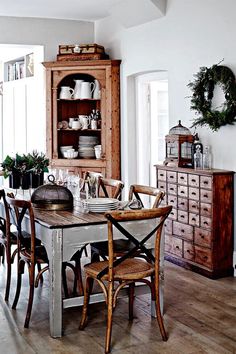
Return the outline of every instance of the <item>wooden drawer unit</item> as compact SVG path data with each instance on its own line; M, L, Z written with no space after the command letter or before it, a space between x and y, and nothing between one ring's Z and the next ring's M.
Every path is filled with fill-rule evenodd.
M158 183L157 187L162 191L166 193L167 187L167 186L166 182L160 181L158 181Z
M185 173L178 173L178 184L183 185L187 185L188 183L188 175Z
M193 261L194 261L195 257L195 252L194 245L192 243L184 241L183 246L183 257L188 260Z
M166 251L173 254L179 256L177 257L182 257L182 249L183 251L182 243L183 243L182 239L176 237L168 236L170 235L165 235L165 251Z
M217 278L233 274L233 262L232 258L233 250L233 190L234 172L214 169L208 170L196 170L188 168L181 168L159 165L157 165L157 185L162 187L163 191L165 187L167 204L174 206L168 219L165 223L165 232L166 236L165 247L166 252L165 257L168 260L211 278Z

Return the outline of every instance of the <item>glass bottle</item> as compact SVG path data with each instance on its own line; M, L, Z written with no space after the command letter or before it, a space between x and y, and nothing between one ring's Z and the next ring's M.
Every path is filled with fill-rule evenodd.
M211 169L212 167L212 155L210 150L210 146L205 146L204 150L203 159L203 169Z
M194 141L192 145L192 152L191 150L192 158L192 165L194 168L194 155L196 152L196 148L199 147L200 147L200 151L203 155L203 146L199 139L198 133L197 132L194 136Z
M194 155L194 168L197 169L202 169L203 165L203 156L201 151L201 147L200 146L196 146L196 151Z

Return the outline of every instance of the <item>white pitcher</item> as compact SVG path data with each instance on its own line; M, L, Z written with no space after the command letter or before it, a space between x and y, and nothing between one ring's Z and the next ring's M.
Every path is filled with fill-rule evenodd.
M71 99L73 94L74 94L74 90L68 86L61 86L61 89L59 97L61 99Z
M95 86L95 88L93 94L93 98L96 99L100 99L101 97L101 93L100 84L98 80L94 80Z
M74 82L75 82L74 93L73 98L76 99L80 99L81 97L81 85L83 81L84 83L84 80L79 80L75 79Z
M95 88L95 83L93 82L85 82L85 81L81 83L81 98L84 99L90 99L92 98L92 94Z
M78 118L79 116L79 120L82 126L82 130L84 129L88 129L89 125L91 121L90 117L85 115L79 115Z

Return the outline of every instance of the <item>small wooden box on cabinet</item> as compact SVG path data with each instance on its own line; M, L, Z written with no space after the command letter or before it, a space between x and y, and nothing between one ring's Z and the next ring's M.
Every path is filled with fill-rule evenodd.
M121 60L89 60L80 62L70 61L65 61L47 62L43 63L46 69L47 91L47 154L50 159L51 166L55 168L66 168L75 173L83 174L83 172L88 170L100 172L108 178L120 179L120 64ZM66 159L61 155L60 146L65 145L71 145L78 151L78 140L81 135L96 136L102 147L101 159L87 158ZM74 80L82 80L90 82L96 80L100 83L101 95L99 99L59 99L60 91L62 86L67 86L74 88L75 84ZM74 118L80 115L89 115L93 110L99 110L101 114L101 127L95 130L89 129L84 130L64 129L58 129L58 122L65 121L69 122L69 118Z
M160 165L156 165L157 177L157 187L166 192L166 203L173 206L172 212L165 223L165 259L191 270L211 278L217 278L233 274L233 182L234 172L214 169L208 170L196 170L188 168L179 168Z

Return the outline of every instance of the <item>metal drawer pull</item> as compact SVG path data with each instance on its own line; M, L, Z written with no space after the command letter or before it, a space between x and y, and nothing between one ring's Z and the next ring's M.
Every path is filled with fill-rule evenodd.
M183 229L181 229L181 232L184 233L186 231Z
M192 205L192 208L196 208L196 205Z
M187 250L187 253L190 253L190 250Z
M174 200L170 200L171 203L174 203Z
M196 192L193 192L190 194L195 195L196 195Z
M181 175L180 179L184 179L183 175L182 177Z
M172 178L170 179L173 179L175 177L172 175L168 177Z
M205 185L209 183L208 181L205 181L203 182Z
M206 260L208 259L208 256L206 256L202 257Z
M164 176L164 174L160 174L160 176Z
M180 205L184 205L186 203L182 202L181 201Z
M208 222L206 221L204 221L204 225L208 225Z
M170 190L174 190L174 188L170 188Z
M206 197L204 198L208 198L208 195L206 194L202 196Z
M192 218L192 221L196 221L196 219L194 218Z
M200 234L201 238L204 239L204 235Z
M176 249L179 249L179 246L176 246Z
M192 179L191 182L196 182L196 180L194 179Z
M208 209L206 208L202 209L205 211L208 211Z
M185 216L184 215L180 215L181 218L185 218Z
M186 193L184 191L180 191L181 195L182 194Z

